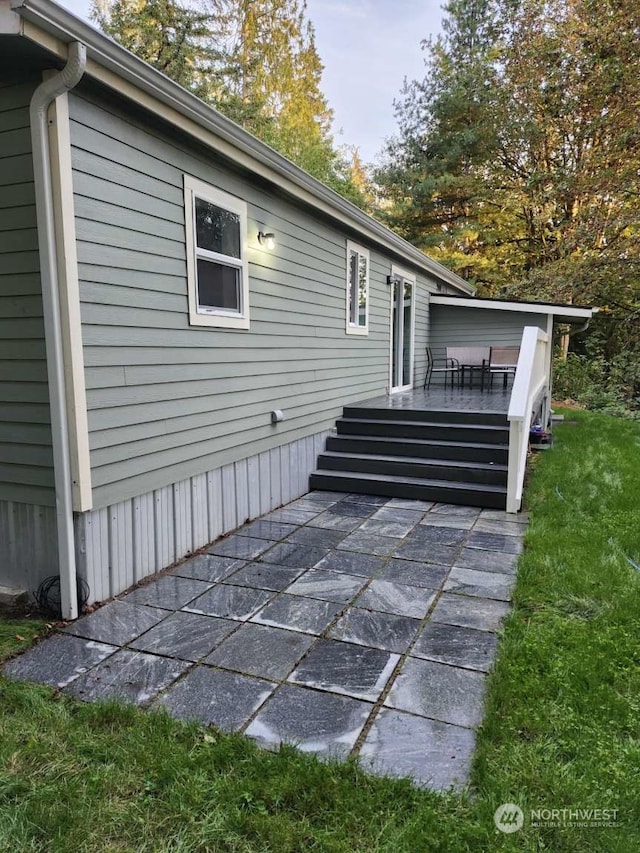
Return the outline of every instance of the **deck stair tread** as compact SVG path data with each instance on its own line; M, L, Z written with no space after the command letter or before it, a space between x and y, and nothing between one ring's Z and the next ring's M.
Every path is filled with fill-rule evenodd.
M331 440L352 441L362 442L365 447L367 443L383 442L387 442L391 443L398 442L411 446L420 447L431 447L473 449L486 450L501 450L508 451L508 443L502 444L485 443L454 440L432 439L425 438L425 439L406 437L401 438L393 436L346 435L334 435L330 436Z
M474 421L470 421L462 423L458 422L448 422L433 420L405 420L401 419L397 420L368 418L361 418L341 417L338 423L361 424L372 424L377 423L381 426L414 427L424 427L440 429L472 429L492 433L496 431L500 431L509 432L509 427L505 420L504 425L498 425L478 423Z
M465 483L458 481L435 480L423 478L408 478L399 476L378 474L370 474L355 472L329 471L325 469L312 472L311 477L325 477L349 480L349 479L367 481L374 483L378 482L403 484L408 483L419 486L451 489L481 493L488 492L500 495L506 495L506 487L483 484Z
M458 460L444 459L431 459L427 458L377 454L373 455L325 450L320 455L320 459L327 457L349 460L354 459L391 462L400 462L404 465L414 464L418 466L431 465L441 467L448 467L459 468L463 471L470 468L492 471L507 471L509 466L498 463L467 462Z

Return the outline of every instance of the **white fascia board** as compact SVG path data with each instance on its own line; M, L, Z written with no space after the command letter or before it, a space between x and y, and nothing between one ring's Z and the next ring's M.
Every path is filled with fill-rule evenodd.
M72 41L81 41L87 47L87 74L168 121L251 172L267 179L281 189L421 270L425 274L450 285L464 293L475 293L474 287L372 218L233 122L88 24L48 0L12 0L11 6L30 26L24 26L24 35L62 59L66 59L66 45Z
M580 307L568 305L559 305L540 302L522 302L503 300L497 300L439 295L431 295L430 304L435 305L439 304L455 307L464 307L478 309L483 309L551 315L559 322L572 322L576 320L584 320L589 319L600 309L593 307Z

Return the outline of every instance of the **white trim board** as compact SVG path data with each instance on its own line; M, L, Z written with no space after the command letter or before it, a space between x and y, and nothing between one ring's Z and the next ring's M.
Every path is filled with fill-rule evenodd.
M58 280L60 293L60 308L65 380L73 506L74 511L84 511L92 509L92 489L88 422L81 321L71 153L68 97L66 93L57 98L49 110L49 130Z
M538 302L523 302L504 300L484 299L476 297L464 297L440 295L430 295L430 301L431 305L443 305L455 307L462 307L538 314L551 315L559 322L572 322L580 319L585 320L590 318L600 309L593 307L582 307L567 305L561 305Z

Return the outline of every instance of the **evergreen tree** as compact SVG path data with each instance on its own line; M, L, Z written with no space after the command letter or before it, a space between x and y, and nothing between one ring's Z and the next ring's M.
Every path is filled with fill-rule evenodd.
M450 0L446 7L444 37L426 45L426 79L406 85L397 113L400 127L398 137L388 145L386 164L377 175L388 210L388 221L441 260L475 280L488 292L520 297L595 304L604 308L594 325L607 358L628 349L640 350L638 319L640 315L640 221L637 210L640 187L640 134L637 127L637 106L640 102L640 12L632 0Z
M363 197L351 182L348 166L334 145L331 133L332 113L321 90L322 65L316 49L313 27L307 19L306 0L193 0L197 5L182 5L176 0L94 0L92 14L103 30L141 57L173 78L307 171L356 203L364 204Z
M211 19L210 15L182 5L174 0L92 0L91 15L103 31L139 57L186 88L202 96L207 89L207 81L215 56L209 39Z

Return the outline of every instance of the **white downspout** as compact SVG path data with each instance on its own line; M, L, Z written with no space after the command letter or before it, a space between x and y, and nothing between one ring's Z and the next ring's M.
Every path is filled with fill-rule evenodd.
M41 280L46 347L56 502L56 517L62 615L63 619L76 619L78 611L72 490L66 398L54 221L54 213L48 126L48 109L55 98L75 87L82 77L86 64L86 47L77 41L69 44L67 64L63 70L41 83L34 92L30 105L30 119Z

